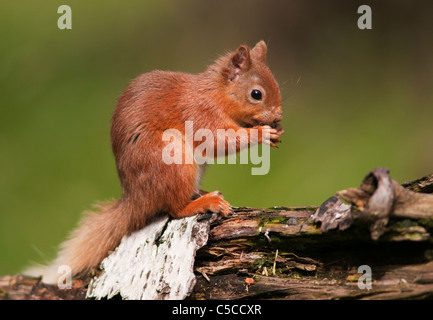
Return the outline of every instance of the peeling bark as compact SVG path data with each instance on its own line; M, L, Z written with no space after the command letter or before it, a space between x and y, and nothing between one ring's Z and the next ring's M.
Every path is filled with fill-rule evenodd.
M95 299L112 298L118 295L123 299L159 300L174 299L185 299L191 292L195 284L195 278L193 269L196 250L206 244L209 230L209 219L199 219L201 215L187 218L175 220L165 217L159 219L141 230L123 238L120 244L112 254L102 261L101 266L102 272L90 281L86 297Z

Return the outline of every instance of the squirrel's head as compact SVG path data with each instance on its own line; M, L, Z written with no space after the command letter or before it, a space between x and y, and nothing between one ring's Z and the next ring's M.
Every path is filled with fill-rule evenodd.
M223 80L225 83L224 88L227 97L233 101L232 107L225 111L242 127L250 127L258 125L264 125L279 126L278 122L282 121L282 116L281 97L279 87L266 63L267 47L264 41L259 41L252 50L246 46L242 45L233 53L228 54L218 63Z

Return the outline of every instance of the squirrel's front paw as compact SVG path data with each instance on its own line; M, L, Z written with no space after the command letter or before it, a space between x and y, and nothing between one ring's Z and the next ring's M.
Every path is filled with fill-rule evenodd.
M256 128L259 129L259 141L262 143L270 145L272 147L277 147L275 143L281 143L281 140L279 139L280 135L284 133L284 131L281 127L279 128L273 128L268 125L264 125Z

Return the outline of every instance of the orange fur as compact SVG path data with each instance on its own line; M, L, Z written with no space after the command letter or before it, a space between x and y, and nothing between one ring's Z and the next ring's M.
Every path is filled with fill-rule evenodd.
M56 263L69 265L72 269L73 274L85 273L99 264L104 257L119 244L123 236L141 228L154 216L160 213L167 213L175 218L191 216L208 210L226 215L230 213L232 208L219 192L209 192L196 199L200 194L199 186L203 168L194 163L190 164L165 164L162 160L162 151L167 142L163 141L162 137L164 130L171 128L179 130L185 139L185 121L193 121L195 129L206 128L212 131L216 137L216 129L237 129L245 128L245 136L251 146L264 141L261 134L264 129L271 129L271 138L267 142L273 146L279 142L279 135L284 132L278 123L282 118L281 99L278 85L266 64L267 45L262 40L251 50L245 46L240 46L237 50L222 57L202 73L196 74L156 71L140 75L131 83L120 97L112 118L111 134L113 151L117 169L123 192L121 200L100 206L99 212L87 214L69 239L63 245ZM259 89L263 95L260 101L253 99L250 91L255 89ZM260 130L257 141L251 139L249 133L252 127ZM239 137L233 137L235 145L232 145L234 151L240 151ZM199 144L195 141L194 148Z

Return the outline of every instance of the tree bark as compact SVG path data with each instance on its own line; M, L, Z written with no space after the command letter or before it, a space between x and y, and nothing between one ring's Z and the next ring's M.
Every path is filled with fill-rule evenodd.
M214 214L203 215L194 220L202 223L206 221L207 242L203 239L196 248L192 271L195 275L195 283L184 298L189 299L417 299L433 298L433 247L432 243L433 221L433 205L431 201L433 189L433 174L401 185L390 178L386 169L374 169L368 174L359 187L341 191L318 207L275 207L266 209L234 208L234 214L228 217L221 217ZM18 275L0 278L0 299L84 299L88 295L89 281L97 282L97 278L80 280L74 283L72 289L60 290L55 286L46 285L35 279ZM164 299L170 297L161 295L154 298ZM150 266L154 271L161 266Z

